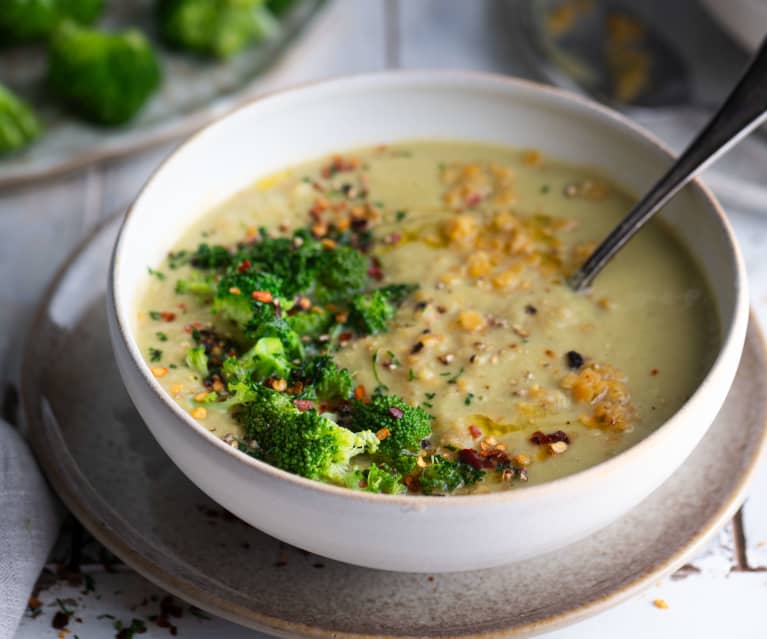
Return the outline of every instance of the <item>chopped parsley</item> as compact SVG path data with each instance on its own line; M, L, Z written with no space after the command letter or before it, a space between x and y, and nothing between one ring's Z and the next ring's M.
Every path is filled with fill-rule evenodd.
M162 314L158 311L151 310L150 312L149 310L149 317L153 320L157 321L162 319Z
M462 366L459 371L452 377L446 382L449 384L456 384L458 379L462 376L464 372L464 368Z
M470 406L475 396L473 393L468 393L464 399L464 403L466 406Z
M148 272L150 276L154 276L156 278L160 281L164 281L166 279L166 275L162 272L154 269L150 267L147 267Z
M162 360L163 351L152 347L148 349L150 360L152 362L158 362Z
M164 342L168 341L168 338L167 334L161 331L156 331L155 335L159 342Z
M404 220L407 216L408 215L407 211L402 210L398 210L395 214L396 221L400 221Z

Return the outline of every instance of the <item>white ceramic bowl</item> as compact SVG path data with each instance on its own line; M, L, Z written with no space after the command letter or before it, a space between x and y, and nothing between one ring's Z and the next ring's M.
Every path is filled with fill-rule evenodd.
M642 193L670 162L670 155L656 141L619 115L570 94L503 77L455 72L398 72L346 78L300 87L259 99L196 134L156 171L129 211L115 248L109 284L108 314L115 355L128 392L156 439L181 470L214 500L250 524L282 540L321 555L356 564L383 569L432 572L476 569L520 560L565 546L609 524L652 492L685 460L712 422L729 389L739 362L747 325L748 305L743 263L731 231L717 203L699 182L683 190L663 214L665 219L687 243L711 283L722 328L722 348L708 375L689 401L659 430L617 457L575 475L545 484L497 494L443 497L373 495L318 483L282 471L231 448L198 424L169 397L150 373L133 336L138 297L149 266L160 262L184 229L214 204L281 167L343 149L413 138L463 139L538 148L563 160L601 167L627 188Z

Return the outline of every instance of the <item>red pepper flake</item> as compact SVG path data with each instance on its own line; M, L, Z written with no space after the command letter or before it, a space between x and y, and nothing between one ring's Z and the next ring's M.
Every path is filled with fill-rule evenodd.
M355 335L351 332L344 332L340 334L339 335L339 341L347 341L351 340L354 336Z
M252 265L250 261L246 259L241 262L237 269L239 273L244 273L248 271L248 269L250 269Z
M314 402L311 400L294 400L294 404L298 410L303 412L310 410L314 408Z
M459 451L458 457L461 462L472 466L475 468L480 469L484 467L486 462L475 449L467 448Z
M392 417L396 419L400 419L404 416L404 412L399 408L395 406L390 406L392 407L389 407L388 411Z
M655 368L651 370L650 373L651 376L657 376L659 372L660 371L656 368Z
M366 396L366 390L364 385L360 383L354 390L354 398L357 400L363 400Z
M388 244L394 245L400 242L402 238L401 234L397 232L392 232L384 241Z
M381 268L380 261L376 258L371 259L371 265L367 272L368 276L378 281L383 280L383 273Z
M187 308L185 303L179 303L176 307L183 311L186 311L186 307Z
M570 437L564 432L559 430L545 435L542 431L535 431L530 438L530 442L536 445L544 445L561 441L567 444L570 444Z
M482 432L476 425L472 424L468 425L468 430L473 439L477 439L482 436Z
M271 292L267 291L260 291L256 290L258 291L253 291L251 295L253 299L263 303L268 303L272 302L273 298Z
M478 193L474 193L466 199L467 206L472 207L477 205L482 201L482 196Z
M176 314L171 312L165 311L164 311L159 314L164 322L171 322L176 318Z

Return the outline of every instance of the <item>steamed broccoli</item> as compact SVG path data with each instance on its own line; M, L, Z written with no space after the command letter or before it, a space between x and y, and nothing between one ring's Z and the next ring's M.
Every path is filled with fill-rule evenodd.
M331 315L328 311L311 309L311 310L290 315L286 320L288 324L298 335L303 336L316 337L324 333L330 326L333 320Z
M383 294L387 301L395 306L399 307L411 293L418 289L418 285L412 284L393 284L377 289Z
M305 383L311 385L318 399L325 401L347 400L353 391L354 381L348 369L338 367L330 356L323 355L315 358L307 367L305 373Z
M271 337L279 339L283 346L287 355L291 359L303 359L304 351L300 336L291 328L287 322L275 316L268 319L264 319L260 317L253 320L245 327L245 333L248 338L252 340L257 340L263 337Z
M214 296L217 288L215 281L212 277L194 274L187 279L177 280L175 290L179 294L191 294L201 298L210 298Z
M412 407L395 395L374 395L368 403L357 401L352 405L351 422L352 430L370 430L377 433L384 429L389 432L381 442L378 453L380 458L392 465L398 470L406 474L414 470L417 454L421 448L421 442L432 434L431 415L419 407Z
M419 474L419 482L421 490L425 495L450 493L463 486L471 485L481 480L485 473L481 470L459 461L452 461L440 455L433 455L430 464Z
M316 277L318 260L324 249L320 243L305 231L297 231L292 238L282 237L273 238L268 235L265 230L261 229L261 240L241 247L238 258L250 264L250 271L269 271L283 279L284 295L291 296L307 290L313 285Z
M280 296L282 288L282 279L270 273L261 272L253 273L241 273L236 271L228 273L219 281L212 311L220 314L244 328L256 318L259 322L266 321L276 314L270 301ZM254 292L258 294L263 294L260 300L253 297Z
M52 91L75 113L86 119L102 125L114 125L123 123L134 117L160 83L160 69L150 45L144 36L134 29L121 33L109 33L81 27L70 21L65 21L56 29L50 42L48 80Z
M25 41L43 39L50 35L61 20L69 19L84 25L90 24L103 12L104 0L4 0L0 5L0 43L13 43Z
M264 0L160 0L157 6L159 25L162 36L170 44L180 49L224 59L232 56L251 44L267 38L277 30L279 26L272 14L264 6Z
M204 346L201 345L196 347L189 349L186 356L186 363L189 368L198 372L203 378L207 378L209 374L208 361Z
M399 494L403 493L407 490L406 486L402 483L402 477L396 470L392 470L372 463L365 476L365 489L370 492L393 494Z
M5 87L0 84L0 154L8 153L19 149L27 145L41 133L42 127L30 107Z
M378 445L378 440L373 432L365 431L355 433L338 425L314 410L300 411L288 396L260 386L252 389L253 400L243 406L237 415L245 429L247 439L256 442L256 448L247 450L279 468L308 478L343 483L350 471L349 466L351 458L364 452L374 453Z
M204 269L210 269L230 266L236 259L234 255L225 247L218 245L210 245L206 243L198 244L197 250L187 256L190 263L197 268Z
M287 378L292 367L281 341L275 337L261 337L239 360L240 365L250 379L261 381L272 376Z
M322 288L323 296L330 300L345 300L362 289L367 282L369 262L368 258L359 251L353 248L340 245L331 250L326 250L322 255L319 261L317 276L318 285Z
M361 334L376 334L387 331L388 321L393 318L396 311L395 307L388 301L385 295L378 290L367 293L359 294L352 299L348 320L350 325Z

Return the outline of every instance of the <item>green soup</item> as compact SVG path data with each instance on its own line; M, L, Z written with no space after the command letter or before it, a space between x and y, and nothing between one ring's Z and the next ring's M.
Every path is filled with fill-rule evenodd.
M660 222L650 223L607 268L588 293L573 293L564 281L632 205L632 197L594 171L557 162L534 151L459 142L416 142L360 150L303 164L262 179L215 208L180 238L166 262L151 267L138 324L138 341L155 376L177 402L208 429L242 450L289 471L362 490L439 494L501 490L553 480L605 461L648 435L678 410L696 388L712 361L721 335L707 286L688 252ZM334 361L333 379L320 378Z

